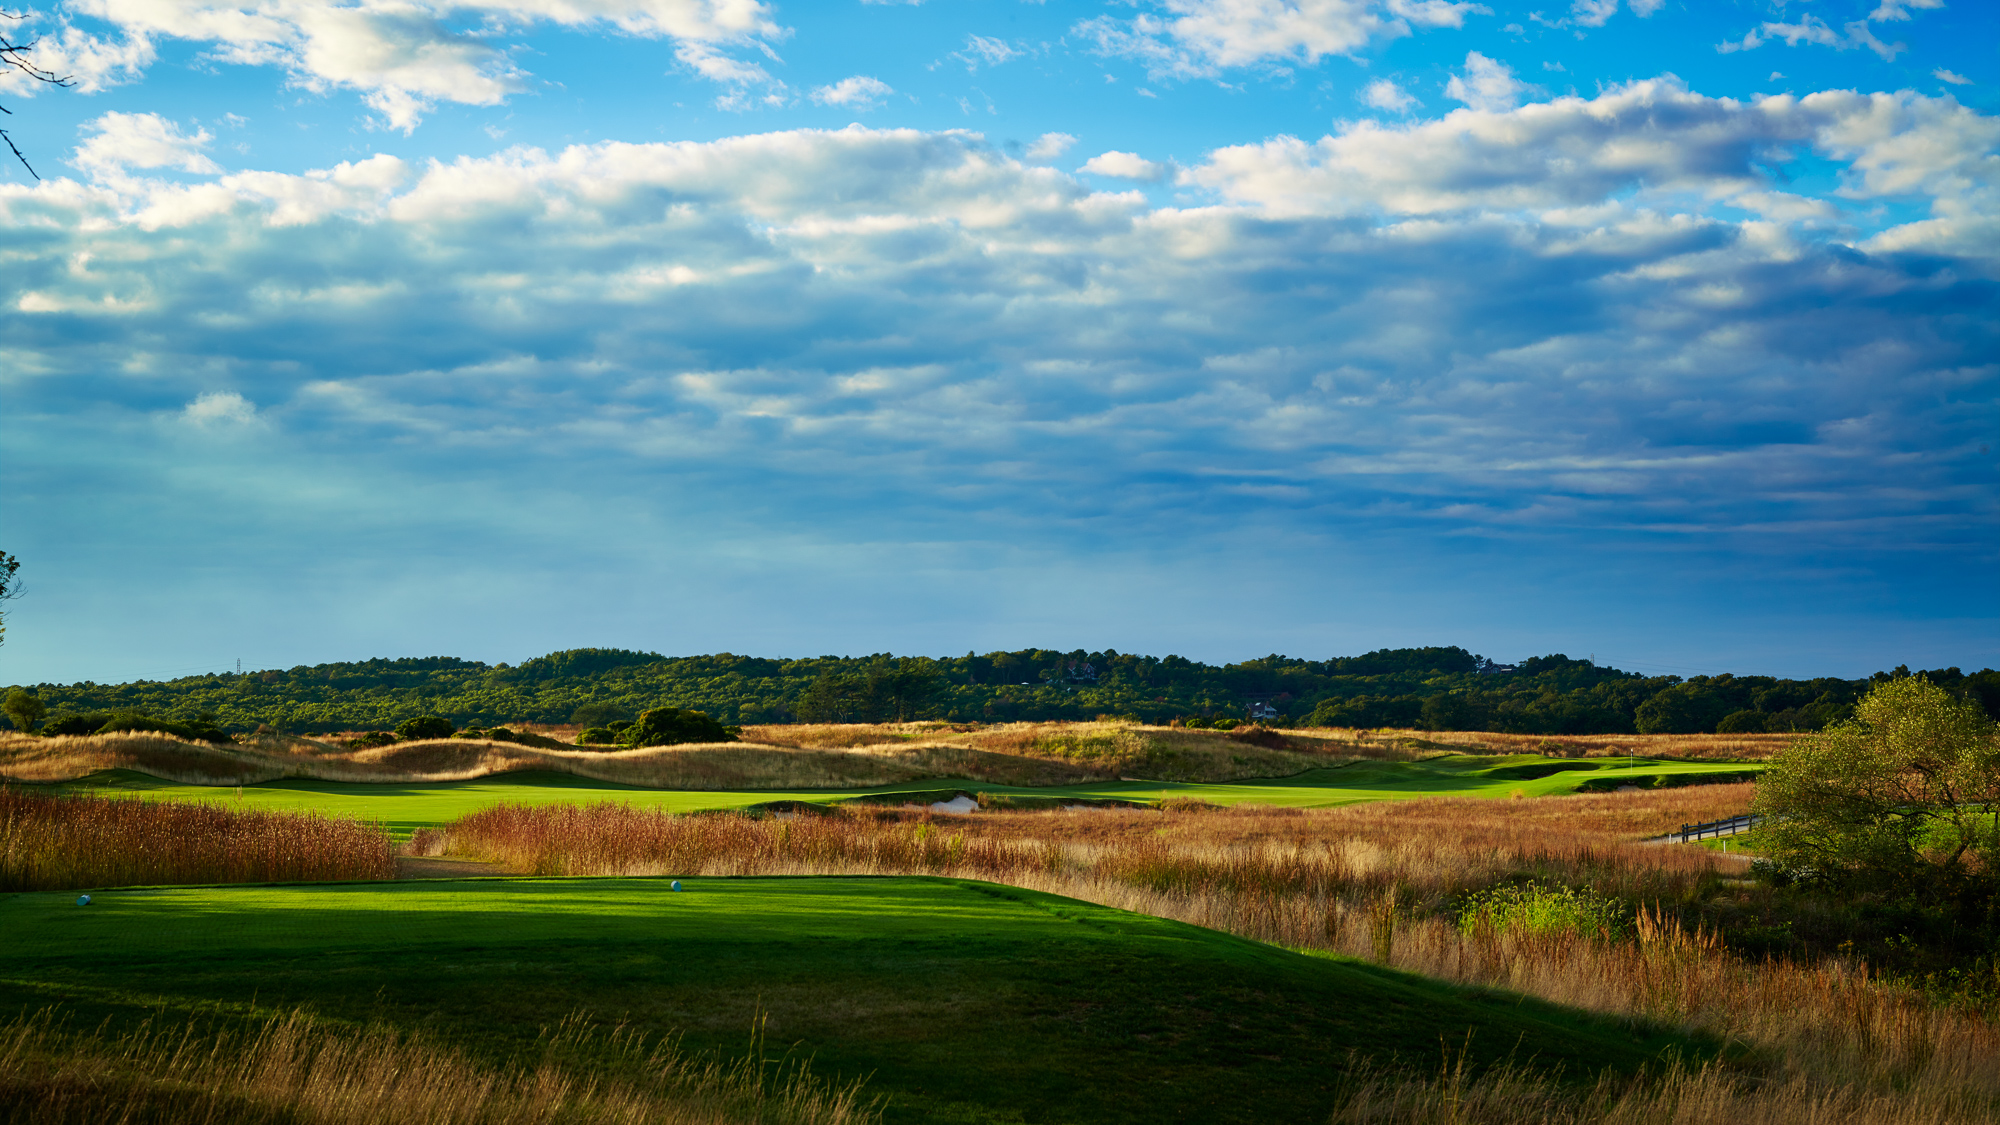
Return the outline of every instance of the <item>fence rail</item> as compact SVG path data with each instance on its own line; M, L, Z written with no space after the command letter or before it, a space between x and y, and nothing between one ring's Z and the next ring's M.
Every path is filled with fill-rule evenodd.
M1696 824L1683 824L1678 831L1668 833L1663 839L1684 843L1705 839L1729 836L1749 831L1766 819L1762 815L1749 814L1721 820Z

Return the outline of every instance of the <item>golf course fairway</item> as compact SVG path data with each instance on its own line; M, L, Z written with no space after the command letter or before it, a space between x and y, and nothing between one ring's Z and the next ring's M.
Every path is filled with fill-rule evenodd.
M1190 783L1124 780L1030 788L951 778L864 789L814 790L664 790L607 782L547 771L500 774L469 781L357 783L288 779L234 788L183 784L129 771L104 771L59 786L69 792L169 800L227 801L245 808L317 811L380 823L399 841L420 828L435 827L496 804L589 804L608 800L677 812L744 808L776 801L833 802L908 794L911 800L936 800L961 792L1044 800L1115 800L1149 803L1172 798L1194 799L1220 805L1251 804L1326 808L1376 800L1449 796L1479 798L1531 797L1572 793L1583 787L1649 786L1656 781L1692 781L1708 775L1732 779L1756 772L1757 765L1638 758L1550 759L1534 755L1500 756L1444 755L1419 762L1365 762L1308 771L1291 777L1224 783Z
M771 1052L797 1051L824 1077L865 1078L892 1122L1307 1122L1325 1119L1339 1081L1362 1058L1434 1069L1448 1050L1483 1064L1504 1058L1576 1079L1639 1067L1669 1051L1708 1053L1687 1040L1513 996L1473 992L1344 959L1305 955L1182 924L999 885L947 878L692 878L679 893L664 879L506 879L365 884L155 888L96 892L81 906L75 893L23 893L0 898L0 937L10 954L0 976L0 1001L16 1011L55 1004L82 1025L146 1018L244 1019L304 1008L335 1021L405 1027L479 1055L501 1058L531 1046L540 1030L574 1013L655 1033L683 1032L685 1048L740 1056L761 1012Z

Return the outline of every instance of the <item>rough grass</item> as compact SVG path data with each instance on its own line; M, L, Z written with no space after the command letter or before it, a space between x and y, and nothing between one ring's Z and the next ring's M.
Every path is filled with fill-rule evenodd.
M1243 729L1226 732L1117 723L1022 723L987 726L928 723L749 726L742 742L613 751L530 747L514 743L457 739L411 742L359 750L329 741L277 735L256 737L234 747L189 742L161 733L131 733L45 738L0 733L0 779L27 782L67 782L99 771L125 769L193 785L240 785L292 778L347 782L465 781L516 771L553 771L613 783L688 790L756 790L864 788L938 778L958 778L1012 786L1049 786L1131 778L1176 782L1223 782L1292 776L1310 769L1361 761L1406 762L1445 753L1486 751L1600 757L1628 754L1686 760L1763 759L1790 740L1790 735L1543 737L1451 732Z
M111 886L394 878L394 863L386 835L371 826L310 813L241 811L214 804L172 803L31 794L0 787L0 891L85 889Z
M1387 802L1336 809L1206 808L979 814L963 817L864 808L783 820L724 815L678 817L610 806L492 809L415 840L419 851L476 856L525 872L714 874L911 873L975 876L1200 925L1283 946L1348 954L1441 980L1508 989L1582 1009L1748 1044L1766 1064L1756 1083L1713 1071L1676 1072L1645 1088L1601 1088L1585 1097L1517 1077L1389 1078L1357 1088L1337 1121L1579 1120L1766 1121L1991 1121L2000 1109L2000 1030L1986 1019L1878 981L1861 964L1838 959L1815 965L1743 958L1677 916L1677 908L1725 893L1746 861L1704 849L1636 842L1666 826L1743 811L1752 786L1723 786L1517 801L1436 800ZM1469 893L1531 880L1585 888L1628 904L1621 926L1509 926L1489 915L1480 925L1461 926L1458 908ZM1492 1117L1443 1113L1468 1098L1492 1103Z
M266 1125L634 1125L866 1125L880 1116L859 1096L859 1083L831 1087L797 1064L774 1074L758 1057L727 1064L688 1058L668 1043L622 1034L594 1034L573 1020L544 1037L539 1059L510 1066L487 1065L416 1036L385 1027L343 1032L299 1011L248 1030L201 1032L191 1029L72 1032L46 1011L0 1024L0 1118L23 1125ZM581 1053L597 1056L585 1067L567 1058Z
M947 776L1022 787L1073 784L1139 774L1150 780L1225 781L1286 775L1362 759L1404 760L1418 755L1385 744L1267 731L1214 732L1095 724L1018 724L963 733L929 724L750 728L741 743L620 750L555 750L480 740L444 739L358 749L302 738L266 737L232 747L188 742L163 734L90 735L52 738L0 737L0 778L26 782L66 781L104 770L124 769L191 784L251 784L288 777L350 782L459 781L518 771L549 770L615 783L674 789L725 790L865 788Z

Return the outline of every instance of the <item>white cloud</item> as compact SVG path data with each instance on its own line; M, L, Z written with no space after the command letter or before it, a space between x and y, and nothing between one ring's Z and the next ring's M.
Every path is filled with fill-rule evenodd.
M205 392L187 404L181 414L181 418L204 428L249 425L257 420L256 406L239 393L231 392Z
M1445 0L1389 0L1387 10L1393 15L1421 27L1434 28L1458 28L1463 26L1468 14L1492 14L1492 10L1482 4L1470 2L1449 2Z
M1776 206L1764 166L1790 149L1805 146L1836 156L1846 167L1839 196L1857 200L1927 193L1933 197L1934 227L1915 224L1895 237L1899 246L1943 245L1947 228L1965 239L1959 253L2000 252L2000 169L1988 155L2000 145L2000 122L1944 99L1926 99L1910 93L1865 95L1836 91L1796 98L1783 94L1744 102L1703 97L1674 80L1652 80L1610 89L1592 100L1569 96L1504 112L1458 112L1440 120L1390 126L1364 120L1311 144L1292 138L1218 149L1181 179L1275 215L1441 214L1580 208L1634 189L1659 200L1752 198Z
M463 4L454 0L364 0L339 6L310 0L266 0L243 4L202 0L72 0L70 11L112 24L123 38L118 42L80 32L66 23L37 50L45 65L77 74L91 88L132 80L156 58L156 42L173 38L212 45L212 59L229 64L280 67L300 86L322 94L335 89L356 90L387 126L409 132L439 102L493 106L524 87L527 76L493 40L494 31L545 24L571 28L610 27L630 35L671 38L682 48L694 47L703 61L680 57L703 75L722 51L784 36L763 0L488 0Z
M1940 67L1932 71L1933 77L1953 85L1968 85L1973 84L1971 79L1944 68Z
M1078 138L1070 134L1057 132L1044 133L1027 147L1025 154L1028 160L1045 161L1057 159L1074 146Z
M1250 66L1317 65L1323 56L1354 53L1374 41L1411 34L1411 27L1460 27L1469 13L1490 11L1477 3L1453 3L1437 0L1291 0L1157 0L1162 16L1147 12L1126 21L1106 16L1080 22L1071 32L1094 43L1099 54L1131 58L1144 64L1155 79L1213 77L1226 68Z
M873 77L857 75L846 78L835 84L820 87L812 91L810 96L813 101L822 104L848 107L860 111L876 108L883 99L895 92L889 85Z
M168 169L202 175L220 174L222 169L202 152L214 138L205 129L185 134L179 125L156 114L109 112L82 126L91 135L76 150L69 163L94 179L121 178L127 169Z
M1402 112L1419 103L1417 99L1390 80L1378 78L1369 82L1362 92L1361 100L1371 107L1392 112Z
M1143 181L1157 181L1165 177L1171 169L1166 165L1149 161L1133 153L1112 150L1102 153L1090 159L1077 171L1110 177Z
M1944 0L1881 0L1880 4L1867 19L1874 21L1906 21L1911 19L1910 10L1939 10L1945 7Z
M1510 67L1475 50L1466 55L1463 73L1452 77L1445 88L1446 96L1464 103L1476 110L1487 112L1502 111L1513 108L1528 87L1516 79Z
M1628 5L1634 14L1642 18L1648 18L1660 10L1667 0L1629 0Z
M1796 23L1768 22L1749 32L1740 40L1726 41L1716 46L1717 52L1728 53L1756 49L1771 39L1783 39L1789 47L1803 43L1829 47L1841 51L1864 47L1889 62L1908 47L1901 43L1886 43L1877 37L1864 21L1852 21L1845 24L1845 34L1836 32L1822 20L1809 14Z
M975 34L968 34L963 48L949 56L965 63L968 73L976 72L982 64L988 67L1000 65L1020 56L1024 53L999 39Z
M1571 9L1571 16L1576 24L1587 27L1601 27L1615 14L1619 6L1619 0L1574 0Z

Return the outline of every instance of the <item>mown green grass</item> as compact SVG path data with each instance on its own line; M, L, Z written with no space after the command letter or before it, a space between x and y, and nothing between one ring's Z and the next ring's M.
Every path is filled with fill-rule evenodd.
M97 892L85 907L71 894L21 894L0 899L0 1003L16 1010L59 1001L76 1021L248 1017L302 1006L335 1020L398 1024L495 1059L529 1047L541 1028L577 1011L651 1032L684 1031L686 1047L740 1054L761 1011L769 1045L813 1056L818 1074L869 1078L896 1122L1278 1122L1322 1120L1355 1056L1431 1068L1463 1048L1478 1065L1506 1058L1580 1079L1607 1069L1627 1072L1674 1050L1703 1055L1701 1044L1511 996L1476 993L1342 959L1294 953L1182 924L988 883L924 878L749 878L688 880L681 894L659 879L511 880L155 889Z
M1277 779L1228 783L1117 781L1039 788L1012 787L962 779L928 780L867 789L796 791L662 790L597 781L554 772L521 772L462 782L416 783L347 783L291 779L235 788L182 784L128 771L106 771L64 785L68 791L177 800L241 801L246 808L312 810L380 822L399 840L420 828L438 826L499 803L585 804L611 800L677 812L741 808L782 800L828 803L879 795L926 794L931 800L957 791L1037 798L1150 802L1188 797L1220 805L1249 804L1324 807L1378 800L1445 796L1495 798L1571 793L1584 783L1648 785L1654 778L1739 773L1758 768L1738 763L1688 762L1643 758L1553 760L1531 755L1492 756L1447 755L1420 762L1364 762Z

